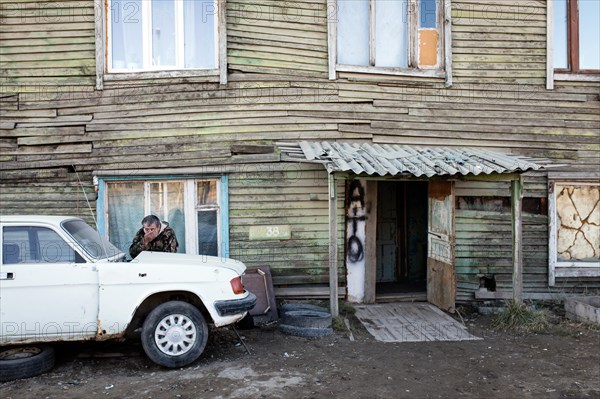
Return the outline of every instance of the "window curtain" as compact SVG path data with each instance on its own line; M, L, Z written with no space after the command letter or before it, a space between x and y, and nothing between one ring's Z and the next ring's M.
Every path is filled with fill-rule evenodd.
M109 240L123 252L129 255L129 247L135 234L141 227L141 221L144 216L144 182L127 182L125 183L109 183L107 191L108 209L108 224Z
M143 68L142 24L142 0L129 0L127 1L111 1L109 10L111 21L112 68L117 69L129 69L133 70Z
M185 238L184 195L184 186L183 182L154 182L150 184L151 213L158 217L162 220L168 222L170 227L174 230L179 244L178 253L186 253Z
M183 0L184 36L185 68L216 68L215 29L215 20L217 9L215 2L212 0L198 1L200 0Z

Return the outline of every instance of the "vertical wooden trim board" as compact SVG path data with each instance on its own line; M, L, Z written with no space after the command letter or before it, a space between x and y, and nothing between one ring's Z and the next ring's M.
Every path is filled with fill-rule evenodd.
M555 185L555 181L548 181L548 205L549 229L548 264L548 285L551 287L555 285L555 271L557 259L557 247L556 208Z
M104 41L106 37L104 26L105 22L104 1L106 0L94 0L95 31L95 45L96 67L96 90L103 90L103 77L105 70L105 46Z
M376 298L376 273L377 249L376 245L377 225L378 191L378 181L374 180L367 181L366 194L367 199L366 206L367 214L365 238L365 276L364 303L374 303Z
M219 0L218 5L218 28L219 36L218 41L219 55L218 53L219 61L219 76L220 84L225 85L228 81L227 72L228 68L227 63L227 39L226 14L227 4L226 0Z
M326 12L328 41L328 76L329 80L336 80L337 49L337 20L338 22L337 4L336 0L327 0L327 8Z
M444 19L443 35L444 47L444 65L446 74L445 87L451 87L453 83L453 76L452 45L452 25L451 4L451 0L444 0L444 9L442 14Z
M329 193L328 197L329 207L329 268L330 302L330 310L332 317L336 317L339 315L338 304L338 273L337 269L338 245L337 216L337 196L335 179L333 174L329 174L328 179Z
M554 89L554 44L553 46L554 38L554 8L553 1L547 1L547 30L546 51L547 55L546 60L546 87L549 91Z

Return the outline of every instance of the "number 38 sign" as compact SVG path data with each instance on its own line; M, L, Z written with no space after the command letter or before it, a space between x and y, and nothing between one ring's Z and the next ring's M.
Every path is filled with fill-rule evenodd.
M290 225L269 225L267 226L254 226L250 227L249 238L251 240L288 240L291 238Z

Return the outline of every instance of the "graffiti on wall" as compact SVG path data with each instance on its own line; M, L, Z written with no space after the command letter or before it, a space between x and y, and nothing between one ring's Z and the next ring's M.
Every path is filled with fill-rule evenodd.
M365 189L359 180L352 180L349 187L348 195L347 230L347 257L349 263L357 263L363 261L365 254L365 228L366 218L365 195Z
M600 257L600 186L581 186L556 186L556 210L558 223L557 230L557 250L558 260L567 261L598 261Z

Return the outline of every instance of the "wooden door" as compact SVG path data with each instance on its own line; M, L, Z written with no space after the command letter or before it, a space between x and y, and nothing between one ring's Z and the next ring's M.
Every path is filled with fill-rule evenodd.
M456 279L454 263L454 187L453 182L441 181L430 181L428 189L428 200L429 204L428 215L428 244L427 267L427 301L451 313L455 311L456 285Z
M397 182L380 182L380 188L378 198L377 225L377 236L376 240L377 258L376 283L397 281L397 252L398 248L397 241Z

